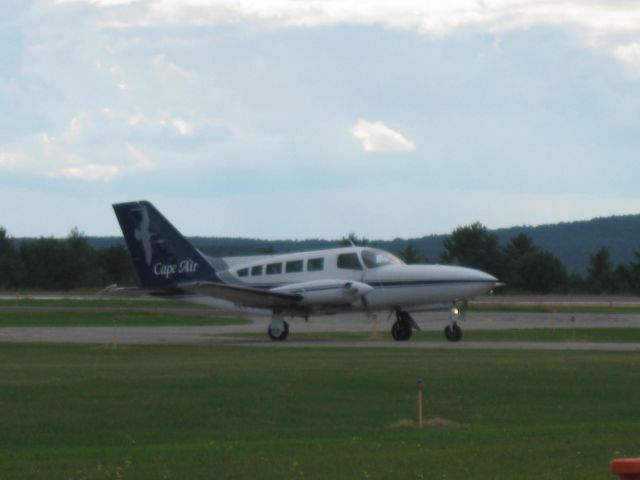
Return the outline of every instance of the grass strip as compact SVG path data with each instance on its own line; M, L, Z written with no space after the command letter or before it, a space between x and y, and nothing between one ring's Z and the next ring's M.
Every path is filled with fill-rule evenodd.
M478 330L464 330L463 341L481 341L530 342L567 342L640 343L640 328L577 328L573 330L569 328L555 329L546 328L534 329ZM305 332L297 331L292 327L289 340L320 341L368 341L375 342L392 340L390 333L386 331L364 332ZM447 341L442 331L421 331L413 333L410 341ZM233 337L248 338L263 338L267 334L257 333L236 333L224 335Z
M199 315L187 315L158 312L125 311L117 312L30 312L12 312L0 314L0 327L31 327L58 326L62 327L79 326L111 326L115 325L122 326L202 326L243 325L251 322L241 318L219 317Z
M0 307L51 307L72 308L76 307L103 308L193 308L195 305L182 301L159 299L146 299L148 298L134 299L100 298L82 298L42 299L22 298L18 297L15 299L0 299Z
M640 306L636 305L619 305L613 304L612 306L595 304L594 305L584 304L556 304L552 303L546 304L516 303L505 303L498 302L494 303L471 303L469 306L469 312L491 312L496 313L500 312L509 313L545 313L549 314L560 313L572 314L570 313L583 314L640 314Z
M2 479L146 479L150 478L229 479L384 479L608 479L608 461L614 457L636 456L640 424L640 384L637 380L640 354L625 352L428 351L400 350L259 349L200 346L131 346L115 348L94 345L0 344L0 462ZM424 378L427 417L440 426L415 429L416 378Z

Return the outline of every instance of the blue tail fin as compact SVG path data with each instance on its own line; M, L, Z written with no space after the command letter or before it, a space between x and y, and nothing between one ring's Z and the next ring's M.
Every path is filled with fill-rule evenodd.
M146 201L139 201L112 205L123 233L142 287L151 289L176 287L179 283L194 282L220 282L215 270L202 254L185 238L174 227L152 204Z

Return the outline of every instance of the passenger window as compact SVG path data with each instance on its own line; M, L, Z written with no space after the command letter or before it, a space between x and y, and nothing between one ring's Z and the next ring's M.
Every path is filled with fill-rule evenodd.
M259 266L253 266L251 269L251 275L253 276L257 276L262 275L263 271L263 266L261 265L257 265Z
M355 253L349 253L347 254L341 254L338 256L337 263L338 268L344 269L361 270L363 269L358 259L358 255Z
M307 271L320 271L324 269L324 258L311 258L313 259L308 259L307 264Z
M247 268L243 268L239 270L238 269L237 273L239 277L247 277L249 273L249 269Z
M271 264L267 264L266 267L266 273L267 275L278 274L282 273L282 263L275 263Z
M286 263L286 273L293 273L302 272L303 268L303 261L301 260L297 260L295 261L290 261Z

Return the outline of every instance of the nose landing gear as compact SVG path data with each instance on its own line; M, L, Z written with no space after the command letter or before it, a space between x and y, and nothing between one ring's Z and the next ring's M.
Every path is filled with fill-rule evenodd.
M445 327L444 332L445 336L447 340L452 342L456 342L462 340L463 332L461 328L458 324L458 322L464 320L466 313L467 303L466 301L461 303L455 303L451 311L450 324Z
M445 337L450 341L454 343L462 339L463 333L462 329L456 324L451 325L447 325L444 330Z

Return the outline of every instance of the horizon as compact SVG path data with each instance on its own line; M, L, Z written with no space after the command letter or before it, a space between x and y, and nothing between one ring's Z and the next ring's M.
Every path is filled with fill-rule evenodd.
M433 237L446 236L452 233L453 229L448 232L436 233L431 233L410 237L375 238L360 235L359 232L347 232L341 236L332 238L326 237L313 237L297 238L283 237L275 238L253 237L243 237L223 235L191 234L180 230L180 228L176 227L186 238L228 239L235 240L249 240L273 242L283 241L284 242L297 242L316 241L339 242L350 234L354 234L359 238L364 238L370 242L390 242L396 240L404 240L408 241L418 239ZM532 229L579 223L587 223L599 220L604 220L628 217L639 217L640 213L625 213L603 216L598 216L587 219L569 220L535 225L523 224L500 227L491 227L481 222L472 222L454 227L457 228L469 226L475 223L481 223L489 232L504 231L521 228L528 229ZM59 236L43 234L33 236L15 235L4 225L0 224L0 228L5 228L10 237L17 240L40 238L47 238L62 239L66 238L70 232L77 228L76 226L71 227L65 235ZM97 234L90 234L84 231L78 230L80 234L88 238L123 238L122 233L110 234L103 235Z

